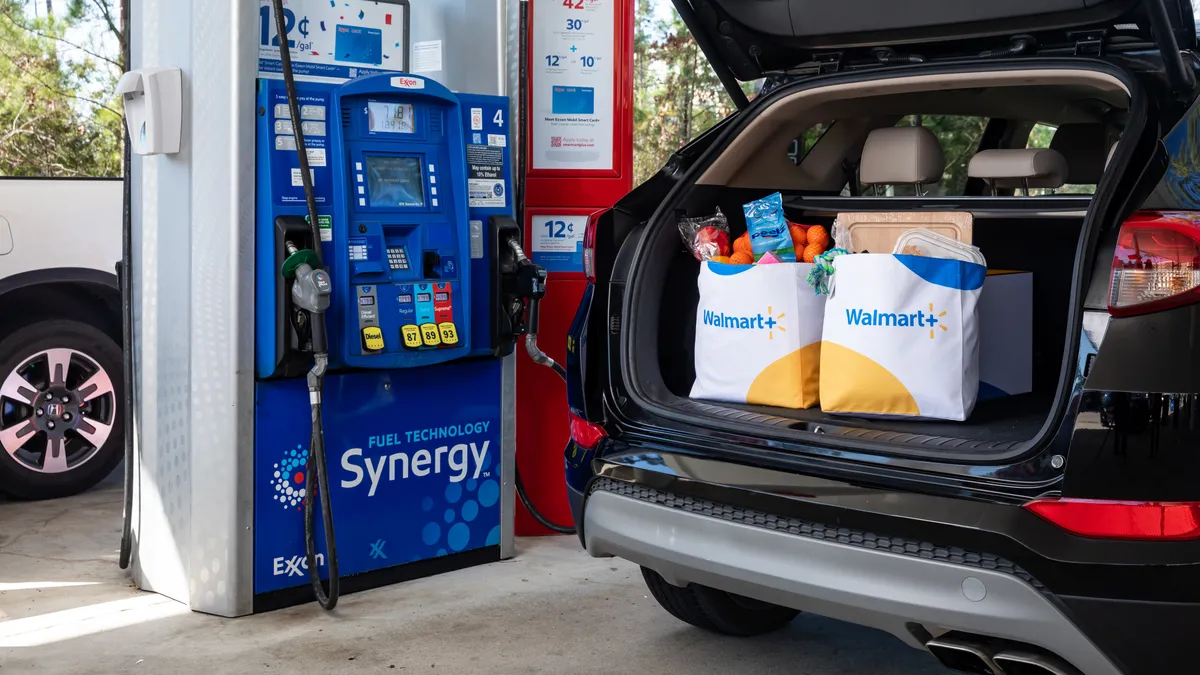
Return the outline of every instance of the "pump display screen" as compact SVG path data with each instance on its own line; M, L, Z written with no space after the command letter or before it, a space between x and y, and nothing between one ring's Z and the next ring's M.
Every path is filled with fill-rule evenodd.
M422 303L426 303L430 302L430 294L426 293L422 293L417 295L417 301Z
M373 156L369 155L365 157L369 200L371 208L423 207L425 203L422 175L421 160L416 157Z
M414 132L413 105L373 101L369 101L367 105L368 109L368 128L369 132L394 133L403 133L410 134Z
M449 298L449 293L435 293L434 297L436 302L446 302Z
M359 296L359 304L364 306L373 305L375 304L375 298L372 296Z
M402 304L410 304L414 301L412 295L408 294L399 294L398 297L398 302Z

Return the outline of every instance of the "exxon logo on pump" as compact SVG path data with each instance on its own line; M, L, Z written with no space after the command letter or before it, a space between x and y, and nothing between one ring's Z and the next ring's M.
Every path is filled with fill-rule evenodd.
M301 554L288 557L277 557L272 560L272 572L273 576L294 576L303 577L307 575L308 567L307 558L305 554ZM318 568L325 566L325 557L323 553L317 553L315 555Z

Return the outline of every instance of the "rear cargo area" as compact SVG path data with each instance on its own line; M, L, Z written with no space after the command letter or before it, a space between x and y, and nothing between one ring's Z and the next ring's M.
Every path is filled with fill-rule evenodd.
M696 281L700 262L677 245L667 266L656 325L659 369L667 391L681 410L718 417L746 419L747 414L759 415L763 422L811 432L821 426L826 433L835 429L863 438L940 447L968 446L983 451L1006 451L1035 437L1051 411L1058 384L1068 330L1067 321L1075 254L1080 242L1086 204L1076 200L1056 205L1049 200L1037 211L1015 210L1007 214L985 211L974 213L975 244L984 252L991 268L1032 272L1034 279L1033 310L1033 392L980 401L968 421L886 420L825 413L819 409L795 409L689 400L688 396L695 378L694 344L698 295ZM733 230L744 229L740 205L748 196L739 190L700 190L693 196L696 212L706 212L717 206L728 215ZM796 222L832 224L833 214L823 209L803 209L804 198L789 199L788 217ZM737 367L737 355L730 355L729 367Z
M719 428L756 429L759 436L803 439L796 432L820 434L926 455L949 451L961 456L982 458L1028 450L1047 424L1063 391L1062 380L1075 372L1065 361L1079 332L1078 320L1071 320L1080 262L1095 254L1086 247L1085 227L1094 198L1079 191L989 190L973 196L916 192L905 196L868 190L851 197L838 181L786 177L787 165L770 166L772 159L755 160L770 133L805 128L811 121L866 108L878 111L874 127L894 124L904 109L903 96L889 95L829 102L809 117L796 105L785 112L765 111L771 129L747 127L742 135L759 134L754 142L733 138L727 151L741 153L740 168L718 158L652 222L638 255L654 263L638 266L630 325L634 358L630 370L647 402L676 418ZM679 218L710 214L719 209L728 219L731 238L747 231L742 205L776 191L781 192L788 222L831 227L840 212L906 213L968 212L973 220L973 244L985 255L989 271L1018 271L1032 274L1031 392L980 399L965 422L887 418L828 413L818 408L796 409L689 398L696 375L695 338L699 297L697 281L701 263L683 244L676 224ZM1090 110L1107 123L1120 115L1112 95L1099 95L1075 84L1056 93L1064 125L1086 121ZM938 95L954 110L997 117L1015 112L985 109L1010 91L939 92L914 101L936 111ZM1091 182L1097 183L1106 169L1103 151L1098 161L1092 152ZM724 355L724 367L738 368L738 353ZM1077 156L1068 156L1074 172L1081 177L1085 169L1075 167Z

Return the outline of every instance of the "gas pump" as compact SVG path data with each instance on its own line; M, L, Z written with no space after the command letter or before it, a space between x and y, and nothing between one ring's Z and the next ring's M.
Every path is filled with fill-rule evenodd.
M294 566L280 574L277 551L299 550L303 533L303 564L319 602L329 610L337 604L338 574L368 576L409 562L446 560L446 567L498 559L501 522L499 502L503 473L498 462L502 413L501 358L512 351L511 322L505 322L502 238L520 234L510 215L506 98L456 95L432 79L398 73L362 75L340 84L293 81L287 50L280 50L283 81L264 79L259 82L258 164L259 328L255 465L276 490L256 499L256 597L266 608L295 586ZM309 406L303 405L304 386L294 375L305 361L315 362L306 379ZM280 43L286 36L286 8L273 0ZM311 437L306 447L299 435L305 409L311 407ZM350 38L355 48L376 49L369 30ZM323 307L328 306L328 375L324 361ZM324 528L315 527L314 502L321 502ZM302 530L293 513L301 503L305 516ZM495 270L483 249L495 246Z
M213 0L184 7L182 21L161 21L173 0L131 0L132 66L122 97L139 115L127 117L136 156L131 170L134 456L129 558L136 585L174 598L199 611L234 617L317 598L328 609L345 593L511 556L515 502L515 343L537 323L526 304L545 292L545 272L524 257L523 226L513 219L512 148L521 145L508 94L517 90L516 45L501 26L517 24L517 2L472 0L472 23L454 23L461 0L424 0L410 19L406 0L259 0ZM495 46L502 59L484 64L456 45Z

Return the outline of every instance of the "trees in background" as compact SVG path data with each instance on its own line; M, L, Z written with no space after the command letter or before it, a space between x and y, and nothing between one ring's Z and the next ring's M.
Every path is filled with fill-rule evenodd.
M123 130L119 101L113 94L116 82L125 68L126 41L120 27L121 0L0 0L0 176L121 176Z

